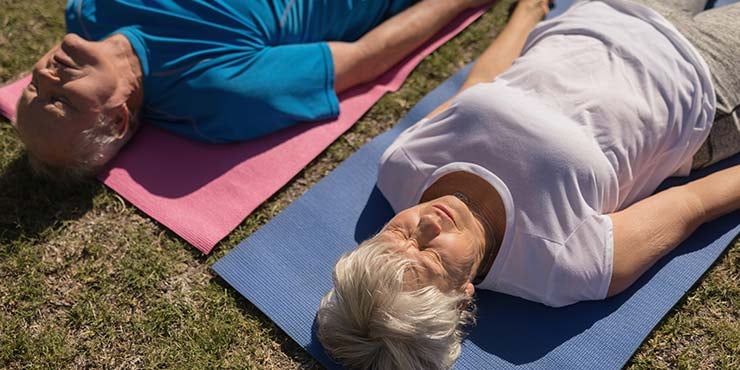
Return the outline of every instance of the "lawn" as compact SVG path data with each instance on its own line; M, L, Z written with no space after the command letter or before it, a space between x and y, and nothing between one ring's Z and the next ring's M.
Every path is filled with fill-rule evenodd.
M101 184L94 182L66 189L32 178L26 165L23 151L7 120L0 121L0 327L0 368L15 369L50 368L314 368L319 366L264 315L210 271L210 265L271 218L371 138L388 129L426 93L480 53L504 23L510 1L501 1L478 22L424 61L399 92L386 96L359 122L221 242L210 256L205 256ZM636 369L669 368L740 368L740 243L736 241L699 283L677 305L638 350L627 367ZM0 0L0 83L8 82L28 72L34 61L64 34L63 0Z

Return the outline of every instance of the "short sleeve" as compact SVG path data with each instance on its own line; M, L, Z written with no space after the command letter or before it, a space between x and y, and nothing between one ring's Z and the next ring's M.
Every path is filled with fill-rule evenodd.
M334 68L332 56L327 44L321 42L317 43L283 45L266 47L258 52L248 69L248 79L243 82L256 88L251 94L254 101L261 102L281 116L297 121L312 121L336 117L339 112L339 103L334 88ZM270 117L263 117L264 121Z
M419 187L424 179L415 166L413 162L397 141L389 147L383 155L379 164L377 187L389 202L395 212L397 213L414 205L414 197L418 193Z
M598 300L606 298L611 279L613 255L613 227L610 217L606 215L593 215L585 218L565 242L555 256L554 263L548 284L548 291L545 303L551 306L558 307L567 305L586 300Z
M203 60L183 77L165 77L171 80L177 78L177 86L165 89L163 94L153 94L159 101L150 104L158 110L145 112L145 117L159 126L195 140L210 142L230 142L254 139L300 123L333 118L339 114L339 103L333 88L334 80L333 62L326 43L311 43L264 47L230 53L211 60ZM153 84L148 85L150 92L169 86L160 81L155 88ZM164 115L160 112L177 112L176 115Z
M339 103L334 90L334 63L328 46L320 36L325 24L318 22L320 27L312 29L307 24L320 18L305 17L295 6L296 21L294 29L283 28L274 18L274 7L266 2L203 1L95 1L69 0L65 14L69 31L78 33L91 40L99 40L113 33L120 33L130 41L141 63L143 73L144 103L140 113L142 120L186 137L205 142L230 142L254 139L300 123L335 118L339 113Z

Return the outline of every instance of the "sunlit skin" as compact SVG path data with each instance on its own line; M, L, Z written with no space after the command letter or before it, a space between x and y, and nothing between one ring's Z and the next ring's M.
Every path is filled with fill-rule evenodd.
M424 285L433 284L443 291L460 290L472 296L474 289L471 282L481 260L486 243L484 229L480 221L476 219L465 203L453 196L444 196L402 211L390 220L379 236L383 240L397 245L393 252L404 255L414 261L414 265L407 277L407 283L412 288L416 285Z
M115 133L120 139L125 136L129 127L129 109L131 104L139 104L141 93L139 86L140 74L139 66L132 63L131 55L135 56L124 36L116 35L100 42L89 42L74 34L67 34L61 43L55 46L34 65L31 83L22 93L18 106L15 126L21 138L31 153L44 162L61 166L70 160L81 132L93 126L96 122L100 113L107 113L113 120Z
M426 190L422 196L421 203L398 213L388 222L378 236L382 240L395 245L392 253L398 253L414 262L413 267L406 273L405 280L408 289L416 289L426 286L433 285L445 292L457 290L471 296L475 293L472 282L477 275L488 273L484 269L490 267L481 265L487 254L493 260L498 252L506 227L506 211L501 198L497 191L488 183L476 175L466 172L454 172L441 177ZM461 191L468 198L467 203L450 194Z

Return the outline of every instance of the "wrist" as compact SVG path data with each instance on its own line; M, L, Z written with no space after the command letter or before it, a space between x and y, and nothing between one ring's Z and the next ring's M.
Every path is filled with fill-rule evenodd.
M548 1L542 0L520 0L517 5L510 20L520 22L531 27L533 27L547 15L549 11Z

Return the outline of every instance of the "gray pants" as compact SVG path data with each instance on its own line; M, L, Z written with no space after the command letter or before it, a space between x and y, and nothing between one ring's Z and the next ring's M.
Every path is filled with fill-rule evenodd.
M696 48L708 64L717 96L717 109L714 124L707 140L694 157L693 168L705 167L740 152L740 2L704 11L706 0L634 0L648 6L662 15L674 25Z

